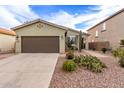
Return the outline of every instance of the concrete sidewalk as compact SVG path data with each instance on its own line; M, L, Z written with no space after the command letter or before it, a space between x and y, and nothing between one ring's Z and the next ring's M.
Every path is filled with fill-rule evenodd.
M87 53L93 56L100 57L108 57L110 56L104 55L103 55L94 51L88 50L83 50L83 52Z
M24 53L26 54L21 54L15 55L11 57L0 60L0 87L13 88L45 88L49 87L49 86L54 70L59 54L55 53Z

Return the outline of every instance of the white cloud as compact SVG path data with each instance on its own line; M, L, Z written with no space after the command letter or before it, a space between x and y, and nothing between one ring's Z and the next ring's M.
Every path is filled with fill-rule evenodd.
M46 16L45 15L45 19L51 22L56 23L60 25L67 26L67 27L76 28L74 26L73 19L75 15L71 15L64 11L59 11L59 12L51 14L52 15Z
M106 18L117 11L123 8L123 6L121 5L102 5L102 6L94 8L95 9L90 9L93 10L100 10L100 12L88 14L84 14L76 15L78 14L74 15L70 14L64 11L60 11L56 13L50 14L52 15L46 16L46 17L45 19L52 22L65 26L70 27L76 29L77 29L75 25L81 23L87 25L85 28L86 29L79 29L84 31L85 31L85 30L99 22Z
M65 26L76 29L76 24L81 24L81 23L85 25L85 29L78 29L79 30L85 30L90 27L94 25L104 19L122 8L123 8L123 5L101 5L103 6L95 7L96 8L91 8L91 12L93 10L100 10L100 11L96 13L97 12L92 12L89 14L90 13L82 14L84 13L80 14L76 13L73 15L74 14L69 14L68 12L61 10L58 12L50 14L52 15L47 15L47 13L44 17L43 15L42 18L48 21ZM20 5L22 6L0 6L0 25L1 27L5 27L10 28L18 25L21 24L26 21L29 21L40 17L35 13L33 12L29 6L25 5Z
M0 16L0 25L1 27L5 27L10 28L21 24L26 21L28 21L39 17L28 7L30 6L22 5L20 6L0 6L0 13L1 11Z
M100 9L101 11L97 13L93 16L92 17L96 19L88 22L86 23L89 24L89 27L86 28L86 29L92 26L95 24L99 23L99 22L108 17L114 13L118 11L123 8L124 8L122 5L104 5L100 7Z

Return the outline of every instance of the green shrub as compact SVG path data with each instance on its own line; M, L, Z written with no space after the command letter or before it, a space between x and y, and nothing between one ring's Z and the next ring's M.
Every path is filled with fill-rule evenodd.
M101 62L102 69L103 68L107 68L107 66L103 63Z
M112 51L113 56L116 57L120 58L124 57L124 49L118 48L116 50Z
M80 64L88 69L90 69L90 61L91 63L90 59L91 60L89 56L85 55L87 56L80 56L81 58L80 62L82 63Z
M78 49L76 46L72 46L72 45L67 48L71 51L79 50Z
M80 56L74 56L73 61L78 64L80 63Z
M92 63L91 67L92 65L91 69L92 68L91 70L94 72L102 72L102 68L103 68L101 64L99 63Z
M107 49L108 48L103 48L100 50L104 53L106 53Z
M95 51L97 49L93 48L92 50Z
M118 51L117 50L113 50L112 53L114 57L117 57L118 55Z
M85 67L85 68L94 72L102 72L102 69L107 67L106 66L106 65L101 62L97 57L91 56L85 55L87 56L80 55L82 56L78 56L74 58L75 63L78 63L78 65Z
M74 54L73 51L70 51L66 53L66 58L69 59L73 59L74 58Z
M73 71L76 69L76 63L72 60L66 60L63 64L63 69L66 71L70 71L68 72Z
M113 56L119 58L119 62L118 60L120 66L123 67L124 67L124 49L118 48L112 52Z
M120 58L119 63L121 67L124 67L124 57L122 58Z
M123 39L121 40L120 41L120 45L124 45L124 39Z
M72 46L67 47L70 49L68 50L74 50L74 47Z

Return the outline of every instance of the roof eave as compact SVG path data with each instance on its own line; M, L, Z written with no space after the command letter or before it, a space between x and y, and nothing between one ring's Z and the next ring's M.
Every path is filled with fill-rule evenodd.
M61 29L69 31L67 30L69 30L79 33L79 32L80 31L76 30L66 27L52 23L44 20L39 19L35 19L37 20L34 20L30 22L25 23L21 25L11 28L12 30L16 30L24 27L38 22L42 22L49 25L54 26Z

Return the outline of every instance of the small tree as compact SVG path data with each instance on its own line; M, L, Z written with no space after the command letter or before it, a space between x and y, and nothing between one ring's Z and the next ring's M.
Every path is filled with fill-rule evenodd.
M108 48L103 48L100 50L104 53L106 53L107 49Z
M124 39L123 39L121 40L120 41L120 45L124 45Z
M81 52L82 40L82 32L80 30L79 39L79 52Z

